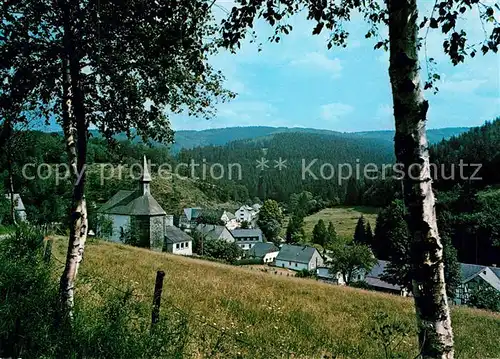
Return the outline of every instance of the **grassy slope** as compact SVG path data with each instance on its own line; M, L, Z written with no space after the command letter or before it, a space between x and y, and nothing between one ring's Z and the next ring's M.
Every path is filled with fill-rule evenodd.
M169 175L157 176L153 173L153 179L151 183L151 192L157 201L168 214L174 214L181 215L183 208L193 207L214 208L236 208L239 206L234 203L220 203L215 200L197 186L196 180L190 178L186 178L174 176L174 182ZM114 166L113 171L114 177L106 181L113 181L116 185L116 189L136 189L139 185L137 179L131 178L129 171L124 169L123 180L120 180L118 167ZM99 182L100 167L92 164L89 168L92 176L96 177ZM106 167L106 178L110 178L110 169ZM102 198L102 204L110 198ZM175 196L173 187L175 184ZM139 174L134 175L139 176Z
M372 315L381 310L394 315L404 322L414 323L413 300L385 294L329 285L312 280L280 276L267 273L188 258L103 242L87 244L85 259L79 273L80 282L77 286L77 298L98 301L92 294L102 280L107 281L120 288L133 287L140 300L150 302L156 270L165 270L166 276L162 307L163 312L170 302L189 313L192 341L190 352L202 356L204 346L212 347L219 336L217 331L206 325L201 325L197 318L227 330L228 335L224 336L216 357L236 358L239 351L244 357L253 358L263 357L268 358L285 357L284 352L295 352L298 357L319 358L322 353L328 352L339 358L382 358L381 351L367 336L366 332L373 322ZM457 348L461 358L483 358L500 356L500 316L481 311L464 308L453 308L453 317ZM414 357L417 351L416 336L412 335L403 342L402 347L409 357ZM237 335L245 341L264 348L260 354L249 352L247 345L231 340ZM57 238L54 253L59 259L64 257L66 239ZM110 292L116 290L106 286Z
M375 224L377 213L377 209L372 207L366 207L359 206L355 207L341 207L327 208L309 216L304 219L304 229L307 235L311 235L314 227L320 218L323 220L327 226L330 221L332 221L336 229L338 235L347 239L352 239L357 222L360 216L363 215L367 221L369 221L373 231L375 228Z

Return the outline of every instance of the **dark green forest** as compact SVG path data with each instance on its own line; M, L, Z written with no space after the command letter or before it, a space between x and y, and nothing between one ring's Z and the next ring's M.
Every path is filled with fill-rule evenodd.
M256 199L275 199L292 214L291 199L306 191L311 193L317 205L306 212L311 213L325 207L339 205L368 205L383 208L400 197L401 182L391 177L391 169L385 169L386 178L382 179L382 164L394 164L392 143L384 139L346 136L342 134L295 132L284 132L258 138L234 141L222 146L208 146L182 150L175 155L165 146L150 146L128 141L117 141L110 143L96 135L89 142L88 158L89 168L94 164L131 165L141 163L144 154L155 165L167 163L174 167L178 164L194 162L208 166L214 163L225 165L238 162L241 166L241 178L199 179L192 182L208 197L219 203L230 201L238 203L252 202ZM482 126L432 145L430 149L432 163L445 165L447 176L435 178L435 187L440 231L449 238L458 251L458 260L469 263L490 264L499 262L500 214L500 178L497 169L500 164L500 118ZM52 172L67 162L61 134L35 131L16 132L12 169L15 191L21 194L31 221L37 223L66 221L72 186L64 179L57 182L54 175L48 177L49 167L41 167L40 173L36 173L36 167L29 167L26 173L31 180L22 175L25 164L50 164ZM97 207L113 195L117 190L134 188L136 182L129 178L108 180L101 184L98 171L89 172L87 199L96 206L89 209L91 218ZM378 179L359 178L348 178L346 169L339 184L338 164L350 163L355 177L356 165L362 169L365 164L372 163L379 166ZM458 166L461 159L466 163L480 163L482 167L477 175L483 180L462 180L457 169L455 178L449 178L452 165ZM0 156L1 182L6 193L8 186L7 156L3 152ZM263 157L268 161L264 170L256 167ZM190 168L183 168L178 174L192 176ZM286 168L275 168L281 156ZM469 177L475 169L465 167L464 174ZM328 163L323 172L327 179L321 179L321 167ZM201 176L203 169L199 165L194 174ZM313 163L302 179L303 168ZM8 215L1 214L4 224L8 223ZM171 193L172 202L176 202L176 193ZM7 208L3 199L0 212Z

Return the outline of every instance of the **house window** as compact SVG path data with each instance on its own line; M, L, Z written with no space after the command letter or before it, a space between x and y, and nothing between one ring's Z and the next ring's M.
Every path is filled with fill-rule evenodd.
M179 249L180 248L180 244L178 243L176 243L176 249Z
M291 260L290 262L289 260L289 266L293 265L292 264Z
M181 243L181 248L184 248L184 242Z
M298 263L295 263L295 267L299 266L298 265Z

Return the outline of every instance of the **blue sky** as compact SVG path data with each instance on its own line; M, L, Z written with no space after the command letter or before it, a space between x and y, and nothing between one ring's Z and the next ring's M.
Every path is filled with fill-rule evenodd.
M236 55L224 51L211 59L213 65L224 72L227 79L226 87L238 93L237 98L229 103L218 105L218 115L209 121L181 116L172 117L173 130L216 128L232 126L270 126L307 127L344 131L357 131L393 129L392 104L388 74L388 54L381 50L372 50L376 40L364 39L367 28L361 17L355 15L347 27L351 35L346 49L334 48L326 50L326 33L319 36L311 35L313 24L300 15L288 20L294 30L278 44L266 42L271 28L261 21L255 27L260 41L264 43L263 50L259 53L255 44L246 43ZM429 33L427 42L428 56L438 60L437 70L441 75L441 81L436 85L441 89L437 95L427 90L426 97L430 103L428 127L432 128L479 125L500 115L500 57L494 54L480 55L457 67L451 65L442 51L443 35L434 30ZM464 22L470 41L479 41L485 37L476 11L468 13ZM422 0L420 4L421 14L429 16L434 1ZM220 17L223 13L220 7L231 9L233 3L219 0L215 15ZM421 77L426 77L425 66Z

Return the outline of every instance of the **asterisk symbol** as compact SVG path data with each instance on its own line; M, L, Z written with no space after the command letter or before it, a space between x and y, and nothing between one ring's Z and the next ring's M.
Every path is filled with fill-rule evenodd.
M277 168L281 171L283 168L287 168L286 164L287 160L285 159L284 161L280 156L278 161L274 160L274 162L277 164L273 167L276 168Z
M258 169L263 170L269 167L270 166L266 164L270 161L263 157L259 160L256 160L257 164L258 163L256 167Z

